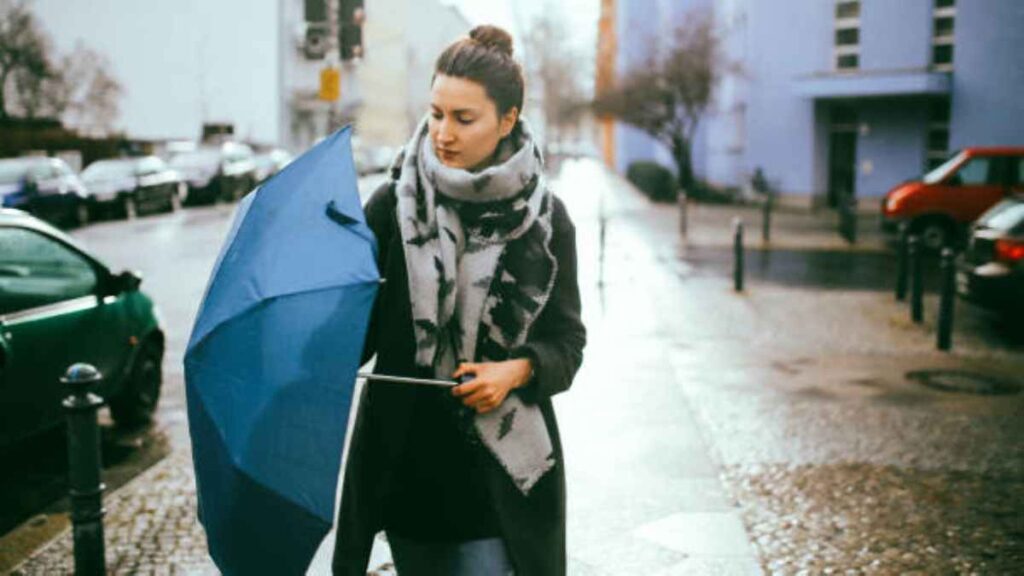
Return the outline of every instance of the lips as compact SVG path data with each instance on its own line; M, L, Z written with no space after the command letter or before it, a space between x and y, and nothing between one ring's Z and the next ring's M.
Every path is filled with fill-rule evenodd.
M438 155L441 159L445 160L449 160L453 159L458 156L458 152L453 151L439 148L437 149Z

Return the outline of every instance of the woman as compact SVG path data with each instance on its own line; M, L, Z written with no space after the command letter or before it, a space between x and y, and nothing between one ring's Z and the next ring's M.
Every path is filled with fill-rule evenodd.
M366 205L367 220L378 240L378 264L385 279L374 309L363 360L376 356L376 373L461 380L452 390L373 382L365 387L350 446L338 525L333 573L364 576L375 533L385 529L401 576L514 574L536 576L565 574L565 487L561 448L550 396L568 388L581 362L585 340L576 275L575 231L563 205L547 188L539 148L520 115L524 89L523 73L513 58L511 36L497 27L481 26L443 51L436 64L431 93L431 110L396 161L391 180L373 195Z

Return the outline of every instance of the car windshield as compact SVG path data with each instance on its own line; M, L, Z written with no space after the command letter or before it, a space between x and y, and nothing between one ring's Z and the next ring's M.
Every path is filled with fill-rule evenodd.
M134 169L134 161L128 160L108 160L106 161L98 161L91 164L82 172L82 179L87 181L129 177L133 175Z
M1014 234L1019 234L1024 233L1024 201L1020 200L1004 200L985 213L979 220L979 225L987 228Z
M34 165L40 162L36 159L13 159L9 160L0 160L0 183L7 184L19 182L25 176L27 171Z
M186 169L193 168L214 168L220 161L220 152L217 150L199 150L191 152L185 152L177 155L169 162L172 168Z
M963 159L964 153L960 152L939 166L924 175L922 181L926 184L937 184L944 180L958 163Z

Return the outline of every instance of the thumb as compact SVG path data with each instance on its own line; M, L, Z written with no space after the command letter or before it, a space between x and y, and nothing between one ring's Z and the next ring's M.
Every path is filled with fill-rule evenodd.
M462 362L458 367L451 377L458 378L466 374L475 374L478 369L478 365L474 363Z

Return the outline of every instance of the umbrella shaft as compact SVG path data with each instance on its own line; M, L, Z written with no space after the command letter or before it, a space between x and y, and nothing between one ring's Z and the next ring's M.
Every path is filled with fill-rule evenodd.
M369 381L373 381L431 386L444 387L452 387L458 384L453 381L434 379L427 379L404 377L384 375L361 372L357 374L357 378L363 378Z

